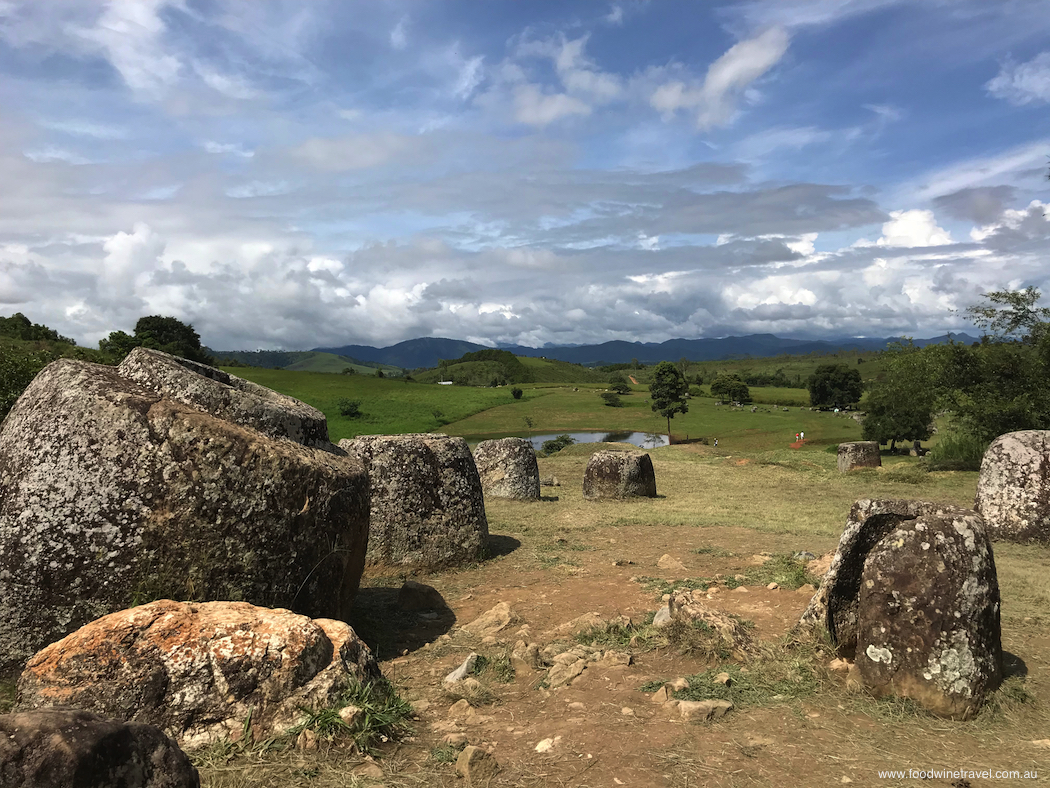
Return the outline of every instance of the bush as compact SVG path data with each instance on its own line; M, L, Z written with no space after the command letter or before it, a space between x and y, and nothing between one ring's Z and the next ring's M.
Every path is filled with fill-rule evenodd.
M571 445L575 444L576 441L569 434L563 434L555 438L542 442L541 451L546 455L554 454Z
M340 398L337 403L340 415L350 418L357 418L363 415L360 409L361 403L360 401L347 398Z
M605 392L600 395L606 406L615 407L623 407L623 404L618 393L611 392Z
M517 387L513 387L511 392L513 399L518 400L522 398L523 394L523 390Z
M929 470L965 470L978 471L985 452L989 443L969 432L953 429L943 436L937 444L931 450L926 459L926 465Z

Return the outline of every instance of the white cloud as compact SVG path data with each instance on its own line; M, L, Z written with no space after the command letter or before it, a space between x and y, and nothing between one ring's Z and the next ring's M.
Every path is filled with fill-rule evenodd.
M209 140L204 142L202 146L206 152L214 154L230 154L245 158L252 158L254 155L254 151L248 150L237 144L231 143L221 143Z
M1006 100L1015 105L1022 105L1032 103L1050 103L1050 50L1039 54L1028 62L1019 64L1009 61L1003 64L998 75L985 85L986 90L993 96Z
M261 93L251 85L244 76L220 72L212 67L201 63L194 63L194 70L209 87L227 97L242 100L251 100L259 97Z
M165 248L165 242L145 223L139 222L134 225L132 233L118 232L106 240L103 245L105 254L99 274L99 293L103 300L112 302L134 296L136 282L155 269Z
M484 77L483 64L484 56L477 56L464 61L460 69L453 90L454 95L461 99L465 100L469 98L480 84Z
M539 127L546 126L559 119L576 115L585 116L591 114L591 107L582 101L563 93L549 94L542 93L539 87L532 84L518 85L514 92L514 117L518 122Z
M75 165L82 165L91 163L90 160L74 152L56 146L49 145L25 151L23 155L30 160L38 163L59 162Z
M262 181L253 181L234 187L228 188L225 192L228 197L238 199L279 196L291 192L291 186L285 181L266 182Z
M1050 146L1050 138L1045 138L1011 148L992 156L980 157L956 162L946 167L925 174L913 182L903 184L898 190L902 198L917 201L924 201L965 189L983 185L1008 183L1031 171L1044 169L1048 150Z
M153 97L157 96L176 82L182 69L182 64L176 56L167 52L162 40L166 27L159 12L169 4L168 0L123 0L109 3L93 27L78 30L79 37L99 48L133 91Z
M739 99L754 81L763 75L779 62L787 50L790 38L783 28L772 28L755 37L739 42L710 65L702 85L673 81L659 86L650 97L650 106L668 117L683 109L697 110L697 127L702 130L728 124L734 117Z
M395 134L363 134L332 138L311 138L292 150L292 156L320 171L341 171L365 169L382 165L396 159L403 161L405 156L419 146L413 138Z
M408 18L404 16L390 33L390 44L396 50L402 50L406 48L407 44L407 34L406 30Z
M898 247L922 247L948 245L953 243L949 232L937 226L933 212L929 210L915 209L904 211L890 211L891 220L885 223L882 228L882 235L875 244L879 246Z
M624 15L623 8L618 5L613 5L611 9L604 19L607 23L618 26L622 26L624 19Z
M81 136L104 140L126 139L129 135L127 130L120 127L79 120L71 120L67 121L42 121L39 125L49 129L72 135Z

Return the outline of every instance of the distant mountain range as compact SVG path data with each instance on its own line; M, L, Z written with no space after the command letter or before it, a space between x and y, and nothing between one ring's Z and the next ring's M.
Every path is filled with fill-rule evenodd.
M841 350L880 351L901 338L838 338L818 341L780 338L770 334L756 334L746 336L715 339L674 339L659 343L613 341L595 345L570 345L538 348L503 344L499 347L520 356L541 357L591 366L630 362L635 359L645 365L665 360L676 361L683 358L693 361L705 361L749 357L768 357L784 354L797 355L832 353ZM438 338L417 338L383 348L361 345L319 348L313 350L351 358L366 364L382 364L410 369L435 367L441 359L454 360L469 352L486 349L486 346L461 340ZM977 341L975 337L962 333L953 333L927 339L913 339L915 346L944 343L951 340L968 344Z

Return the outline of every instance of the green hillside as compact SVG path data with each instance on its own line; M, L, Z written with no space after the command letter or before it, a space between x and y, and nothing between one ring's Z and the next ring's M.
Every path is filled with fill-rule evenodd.
M314 351L279 351L269 350L247 351L216 351L208 349L207 352L216 358L221 365L232 361L252 367L313 372L342 373L349 367L357 373L368 375L374 375L377 368L382 369L385 375L397 376L403 374L401 369L390 365L367 363L363 363L351 358L330 353Z
M486 349L466 354L457 360L444 361L435 369L414 372L413 377L420 382L435 383L442 380L451 381L457 385L478 386L509 385L535 383L598 383L607 381L608 375L576 364L539 358L519 357L506 350Z

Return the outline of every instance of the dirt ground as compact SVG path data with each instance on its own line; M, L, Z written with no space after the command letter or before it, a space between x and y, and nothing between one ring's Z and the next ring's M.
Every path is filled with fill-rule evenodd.
M704 528L653 525L597 527L561 538L571 561L537 568L514 558L521 545L518 536L494 534L494 546L504 554L470 569L418 578L441 591L449 608L437 616L397 612L397 579L371 578L359 597L354 626L378 650L384 673L418 709L413 739L396 746L384 763L389 784L461 785L443 742L447 736L490 750L502 768L491 785L650 786L922 785L927 786L1034 785L1050 776L1050 748L1032 742L1050 738L1045 707L1050 703L1050 639L1044 621L1030 621L1003 627L1012 681L1021 680L1041 711L1014 707L964 723L936 719L892 703L878 703L844 690L844 680L829 672L825 689L807 698L736 708L720 721L699 724L683 722L639 689L648 683L700 673L711 664L671 648L634 651L629 667L604 668L595 662L570 686L548 691L543 685L544 672L519 670L511 682L486 681L487 696L463 717L448 717L456 696L443 690L442 679L472 651L496 659L514 645L521 627L541 645L558 637L552 630L590 611L610 619L624 615L639 623L661 605L659 590L649 578L665 579L734 577L761 562L760 553L806 548L815 554L834 549L834 543L798 544L796 537L741 528ZM711 595L710 606L754 622L756 634L774 642L796 622L813 591L744 586L746 591L723 589ZM1038 770L1041 779L879 778L880 769ZM515 621L484 643L460 628L503 601L510 604ZM679 560L686 568L666 571L656 565L665 553ZM544 740L554 740L547 752L536 751Z

